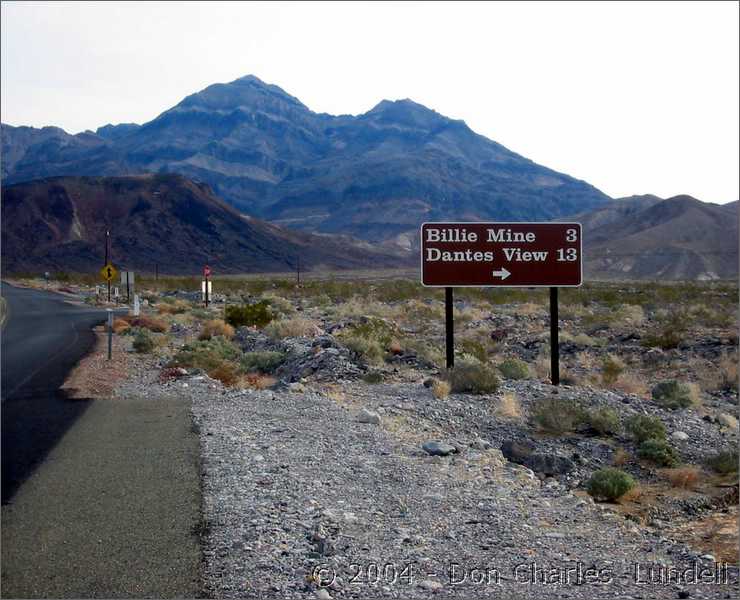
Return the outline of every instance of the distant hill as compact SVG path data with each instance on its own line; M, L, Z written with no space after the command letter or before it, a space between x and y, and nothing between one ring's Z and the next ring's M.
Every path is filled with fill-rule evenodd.
M647 279L670 280L695 279L733 279L738 277L738 203L719 205L702 202L692 197L683 195L663 200L653 196L638 196L617 200L589 213L574 216L571 220L580 220L584 226L584 239L585 271L587 276L604 279Z
M394 253L345 237L310 234L292 231L243 215L216 197L206 184L193 182L179 175L164 174L120 177L74 177L50 178L4 187L2 201L2 266L4 272L58 270L95 273L104 261L105 230L110 227L112 239L112 256L115 266L153 273L157 265L161 273L198 275L205 264L210 264L216 273L243 273L294 270L298 256L303 270L322 267L335 269L407 266L411 259L407 253Z
M249 75L227 84L216 84L190 96L146 124L105 125L94 132L70 135L57 128L37 129L2 125L3 181L8 184L52 176L94 176L173 172L210 184L215 193L242 212L297 229L348 234L369 240L396 240L406 244L424 220L547 220L599 207L610 199L591 185L539 165L472 131L463 121L450 119L410 100L383 101L361 116L317 114L281 89Z

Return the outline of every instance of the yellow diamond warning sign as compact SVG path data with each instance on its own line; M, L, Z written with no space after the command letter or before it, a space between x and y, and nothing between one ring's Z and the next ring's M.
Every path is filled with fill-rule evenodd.
M114 279L117 275L117 271L112 264L109 263L101 269L100 273L102 277L105 281L110 281Z

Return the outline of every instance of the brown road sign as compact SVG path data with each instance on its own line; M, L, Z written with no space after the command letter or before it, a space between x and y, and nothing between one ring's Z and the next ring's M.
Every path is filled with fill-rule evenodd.
M421 276L423 285L446 287L569 287L580 286L582 282L582 228L580 223L430 223L421 225Z

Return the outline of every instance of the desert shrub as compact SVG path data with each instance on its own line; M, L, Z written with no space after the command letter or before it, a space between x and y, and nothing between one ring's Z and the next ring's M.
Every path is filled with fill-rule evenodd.
M528 365L522 360L515 358L507 358L498 365L498 370L500 371L504 378L513 380L526 379L530 377L530 373Z
M644 441L638 446L638 456L661 466L670 467L677 465L679 461L678 456L674 448L665 440L652 438Z
M661 420L657 417L642 415L634 415L626 420L625 426L627 430L638 444L650 439L665 440L666 436L666 430Z
M398 338L399 332L396 326L390 322L382 318L376 317L362 317L360 322L349 326L342 332L352 336L364 338L377 341L382 348L387 348L393 340Z
M447 381L441 380L435 380L432 386L432 392L433 396L437 399L443 399L447 398L451 390L451 386Z
M643 307L639 305L627 304L622 304L616 312L615 318L617 321L629 326L638 326L643 324L645 320L645 313Z
M378 384L382 382L383 378L382 374L378 371L369 371L364 374L362 378L365 383L372 384Z
M281 296L278 296L273 293L262 294L262 299L268 302L272 309L272 312L276 314L285 316L290 315L296 312L294 307L291 301Z
M213 318L214 314L213 312L204 308L199 307L191 309L189 314L194 318L200 320L209 320Z
M248 387L259 390L271 387L276 383L276 380L270 376L259 373L248 373L240 379L239 383L245 387Z
M230 325L234 327L248 326L249 327L254 326L262 328L272 321L274 315L267 300L262 300L254 304L234 305L227 306L225 310L225 321Z
M586 488L589 494L594 498L614 501L634 488L635 484L635 480L627 473L615 468L604 468L594 473L586 483Z
M144 315L136 317L125 317L124 319L133 327L147 329L153 332L159 333L163 333L168 330L168 326L166 322L161 319Z
M214 337L209 340L202 340L184 345L171 360L168 366L177 367L187 367L200 368L207 372L219 366L223 361L238 362L242 357L242 352L233 342L222 337Z
M463 352L470 355L482 363L486 363L488 360L488 351L482 342L471 338L466 338L460 343L460 347Z
M138 329L133 340L133 348L138 353L148 353L152 351L154 347L154 342L148 331L144 329Z
M647 395L647 386L644 379L638 375L633 373L622 373L618 378L611 386L612 388L628 394L632 394L644 397Z
M687 466L685 467L666 469L663 474L673 487L688 489L694 487L694 486L698 480L700 472L696 467Z
M264 329L264 332L270 337L274 339L282 339L288 337L314 337L319 333L319 329L316 323L308 319L302 318L291 318L289 319L282 319L270 322Z
M359 357L371 363L377 364L383 361L384 354L383 349L379 342L376 340L353 335L345 335L340 338L345 346L353 352Z
M702 387L708 391L713 391L738 390L738 359L737 354L732 355L724 352L717 362L713 364L701 373Z
M516 396L513 392L505 392L501 397L498 405L495 410L495 413L502 418L511 419L516 419L521 418L522 414L521 406Z
M559 434L575 431L578 427L586 421L588 415L581 405L574 401L569 399L552 398L538 401L534 406L532 410L532 421L543 430L547 432Z
M213 319L215 320L210 320L205 323L199 335L199 340L207 340L217 336L222 336L226 338L233 338L234 334L234 328L230 325L219 319Z
M169 297L165 297L156 305L158 312L165 314L181 314L187 311L189 307L187 302Z
M616 467L621 466L627 463L630 459L630 455L625 449L621 448L617 448L614 453L612 457L612 464Z
M245 352L240 361L243 369L247 372L273 373L285 360L285 356L282 352L265 351Z
M660 382L652 388L651 393L654 401L665 408L673 409L686 408L692 405L692 390L687 384L679 382L675 380Z
M457 393L486 394L495 392L498 388L499 384L499 380L493 368L474 360L468 361L461 361L447 372L447 378L451 386L451 390Z
M219 364L207 371L208 376L213 379L221 381L224 386L231 387L235 385L239 381L241 373L237 364L227 361L221 361Z
M724 450L710 457L707 461L708 466L718 473L723 474L733 473L738 471L738 467L739 457L737 449L727 449L729 450Z
M617 412L613 409L606 407L587 412L586 420L590 427L601 435L613 435L618 433L621 428Z
M606 387L614 384L625 369L625 365L623 361L613 354L609 354L602 360L602 382Z
M114 333L121 334L125 331L130 329L130 324L126 320L117 318L113 322L112 328Z

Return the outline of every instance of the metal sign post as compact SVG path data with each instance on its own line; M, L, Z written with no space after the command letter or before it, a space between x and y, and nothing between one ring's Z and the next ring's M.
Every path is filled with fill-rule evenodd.
M453 287L445 287L445 325L446 347L446 365L447 369L452 369L454 366L454 334L453 305Z
M553 385L558 386L560 382L559 359L559 328L558 305L558 287L550 287L550 332L551 354L551 381Z
M107 321L108 339L108 352L107 359L111 361L112 355L112 345L113 323L113 313L111 308L107 309L108 315Z
M445 288L445 319L447 367L454 367L453 298L452 287L550 287L551 380L554 385L559 385L558 287L579 287L582 282L582 227L580 223L445 223L424 223L421 227L421 279L424 286Z
M207 264L204 268L204 286L203 284L204 292L204 298L205 306L207 309L209 302L209 295L210 287L209 278L211 274L211 269Z

